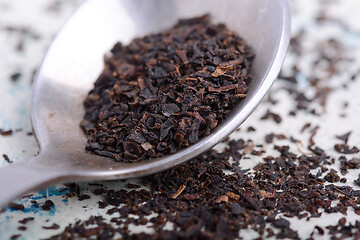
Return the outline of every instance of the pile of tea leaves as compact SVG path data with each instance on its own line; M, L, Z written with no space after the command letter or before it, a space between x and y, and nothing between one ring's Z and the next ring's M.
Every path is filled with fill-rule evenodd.
M359 200L360 192L348 186L340 186L332 184L324 185L325 181L336 182L327 180L328 175L321 177L321 172L314 175L311 171L331 164L329 157L324 151L318 148L311 149L314 155L297 155L291 152L288 146L275 146L276 155L264 157L264 162L257 164L252 171L239 169L239 160L231 160L243 155L254 144L250 141L232 140L224 151L220 152L212 150L174 169L142 179L144 185L148 185L149 191L139 185L129 184L130 191L123 189L117 191L98 188L94 191L94 195L100 195L103 200L98 203L100 208L108 207L107 214L111 217L110 223L101 216L92 216L88 221L79 221L69 225L61 234L55 236L49 239L68 239L94 236L98 239L113 239L116 235L120 239L236 239L241 236L243 231L254 230L259 234L259 238L268 237L299 239L298 233L290 227L289 218L308 219L321 217L322 212L333 214L337 213L346 214L349 208L360 214ZM360 221L356 221L355 225L350 224L346 225L346 220L342 220L339 226L332 226L331 231L334 235L338 233L349 236L360 237ZM131 231L130 225L152 229L153 233L135 233ZM312 235L323 235L325 229L315 225ZM257 151L252 151L252 155L258 155ZM232 174L226 174L230 169Z
M356 171L360 170L359 146L354 146L352 139L357 135L346 126L349 102L343 108L329 117L329 112L333 112L339 102L341 94L349 86L356 83L359 73L347 60L351 56L351 51L343 42L340 36L334 35L330 38L325 36L314 42L312 32L327 29L328 25L345 27L339 20L328 18L322 10L317 16L313 29L297 29L291 40L288 58L278 81L266 99L242 127L216 149L203 154L176 168L138 180L138 185L129 183L123 188L118 189L102 187L91 190L99 198L98 207L107 213L103 215L94 215L87 219L71 223L52 239L64 239L82 237L93 237L101 239L250 239L308 239L360 239L360 222L357 217L360 213L360 180ZM301 80L304 75L308 81L305 88ZM343 77L342 71L348 71L351 77ZM336 100L328 101L333 94L337 96ZM324 9L332 3L322 4ZM332 125L336 117L338 125Z
M179 20L177 24L169 30L135 39L127 46L117 43L113 48L110 55L106 56L104 69L84 102L86 112L81 126L88 137L87 150L99 155L113 158L117 161L130 162L137 162L145 159L161 157L175 152L179 149L189 146L197 142L200 138L210 134L213 129L226 118L237 103L246 96L248 84L251 79L249 72L254 55L242 38L222 24L211 24L209 14L196 18Z

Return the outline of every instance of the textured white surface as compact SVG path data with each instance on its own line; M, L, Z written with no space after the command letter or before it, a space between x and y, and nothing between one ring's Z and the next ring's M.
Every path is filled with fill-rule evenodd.
M360 87L360 79L350 80L351 75L360 71L360 22L358 11L360 4L358 0L338 1L305 0L307 1L293 1L293 30L294 36L303 28L307 33L302 42L306 51L300 60L291 55L287 57L283 69L284 73L289 72L293 62L297 60L303 74L298 76L298 88L311 95L314 90L307 78L314 75L324 78L321 82L322 86L338 87L339 89L330 93L324 110L316 101L310 106L322 115L316 116L305 111L299 111L296 117L287 115L294 107L294 101L284 88L286 81L276 81L269 95L279 103L273 106L267 101L263 101L248 120L241 126L241 130L232 134L231 138L251 139L257 144L263 144L267 155L274 153L273 145L265 143L264 136L272 132L284 134L288 137L292 136L302 141L304 146L290 145L294 153L308 152L306 146L310 135L309 131L299 133L305 123L310 122L312 126L320 127L315 139L316 144L334 158L338 158L341 154L336 153L333 149L334 144L340 142L334 137L352 130L349 146L360 146L360 99L358 91ZM77 0L58 1L52 0L0 0L0 129L14 131L13 136L0 136L0 165L4 166L8 164L1 155L6 153L12 161L19 161L28 159L37 153L38 148L34 137L26 134L31 131L29 112L31 93L31 81L33 72L39 65L52 38L64 21L81 1ZM0 211L0 239L8 239L11 235L22 234L18 239L38 239L52 236L77 219L86 219L91 215L105 215L106 209L97 209L98 196L91 193L92 186L83 182L81 191L92 196L89 200L79 201L75 198L66 199L65 194L68 190L62 185L54 186L32 194L32 196L17 200L25 206L24 212L7 209ZM340 73L329 76L319 67L313 70L313 61L317 54L317 46L329 38L333 38L344 44L344 59L353 59L349 61L343 61ZM309 237L315 225L323 227L330 224L335 225L342 214L323 215L319 218L313 218L309 221L290 219L292 228L298 231L299 236L305 239ZM316 24L314 17L320 10L340 20L349 27L344 29L339 23ZM263 121L259 120L269 108L282 116L283 121L278 125L270 120ZM30 200L35 199L41 204L50 198L56 206L49 211L42 211L33 207ZM261 161L260 157L248 156L251 158L240 161L243 168L251 168ZM345 184L360 189L353 184L353 180L358 178L359 170L350 170ZM34 217L35 220L26 224L27 231L18 231L18 221L26 217ZM119 189L125 186L127 182L113 181L101 183L112 189ZM353 222L360 217L350 209L346 217L349 222ZM60 230L44 230L41 226L51 226L54 222L60 225ZM21 72L21 76L16 82L10 81L10 74ZM246 238L253 238L258 235L250 230ZM277 144L289 144L289 140L275 140ZM250 125L256 128L255 132L245 131ZM24 42L22 51L17 50L20 41ZM327 236L313 235L318 239L327 239ZM17 29L26 27L28 34ZM322 6L323 1L329 3L326 7ZM344 102L348 102L348 107L344 108ZM219 144L216 148L221 148L224 144ZM330 166L336 169L339 165ZM7 29L12 26L15 30ZM354 158L360 154L353 154ZM134 232L139 231L138 227Z

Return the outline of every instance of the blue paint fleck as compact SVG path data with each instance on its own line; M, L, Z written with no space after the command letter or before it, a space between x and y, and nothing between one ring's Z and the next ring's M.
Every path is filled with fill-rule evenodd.
M307 77L302 73L297 73L296 75L296 79L298 83L299 88L302 89L306 88L308 85Z
M0 128L5 129L10 129L12 128L12 124L11 126L9 119L8 121L6 117L5 119L5 116L0 113Z
M28 201L30 204L32 200L48 199L46 197L61 196L69 192L69 188L65 187L56 188L56 186L51 186L49 187L39 191L37 195L30 196L29 198L25 199L20 199L22 204L26 206ZM31 203L30 207L26 207L21 211L24 213L36 213L40 215L40 216L47 215L53 216L56 212L57 211L55 207L56 206L51 207L49 211L43 211L41 207L43 203L38 203L40 207L35 207L35 205ZM6 210L11 212L18 211L20 211L7 207L6 206ZM63 202L67 202L67 200L63 199Z
M41 199L46 197L59 196L63 195L69 192L69 188L65 187L56 188L56 186L51 186L49 187L39 191L38 192L39 195L35 196L31 196L30 199L35 200Z

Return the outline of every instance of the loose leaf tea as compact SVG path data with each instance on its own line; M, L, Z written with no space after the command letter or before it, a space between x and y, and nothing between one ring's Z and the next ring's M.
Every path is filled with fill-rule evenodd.
M84 103L86 112L81 126L88 137L87 150L102 156L110 157L122 162L134 162L146 159L160 157L174 153L180 149L196 143L200 138L210 134L213 129L226 118L237 103L246 96L248 84L251 79L249 72L254 55L242 38L222 24L212 24L208 15L196 18L180 20L174 27L169 30L135 39L127 46L118 43L113 47L109 56L105 56L105 67L86 99Z
M48 239L90 238L90 236L99 239L113 239L118 233L124 239L240 239L245 233L250 228L258 233L260 239L272 237L279 239L301 239L298 233L288 219L293 218L309 220L327 214L346 214L352 211L360 215L359 206L360 191L348 186L342 186L337 183L324 184L324 178L327 182L329 173L324 177L322 173L313 174L314 170L330 165L325 161L331 158L321 149L314 150L314 156L294 154L287 145L282 146L274 145L275 150L279 153L264 157L262 162L258 163L252 170L240 168L240 163L244 158L245 153L237 160L233 157L235 152L239 153L244 151L252 142L239 139L228 142L224 151L211 150L175 168L142 179L142 184L148 186L148 189L131 189L127 190L123 188L119 190L100 188L93 190L93 194L101 196L102 200L98 202L99 208L108 208L106 215L95 215L83 221L77 221L69 225L58 235L54 236ZM340 233L358 240L360 236L360 221L356 220L355 224L340 229L336 226L326 226L330 235ZM151 233L143 232L139 233L131 231L131 225L153 229ZM318 226L314 226L314 231L311 236L315 234L323 235L325 230ZM345 226L346 221L340 219L339 226ZM335 176L336 172L329 170ZM224 172L230 170L231 174ZM360 182L360 177L355 183Z

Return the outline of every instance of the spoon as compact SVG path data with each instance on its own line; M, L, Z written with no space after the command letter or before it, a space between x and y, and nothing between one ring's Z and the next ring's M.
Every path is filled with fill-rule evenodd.
M173 167L190 159L211 148L235 130L251 113L265 95L278 75L288 47L290 31L290 21L289 4L287 0L205 0L88 0L82 4L58 34L48 51L34 83L32 102L32 120L33 128L41 150L38 155L27 161L19 162L0 169L0 207L28 192L54 183L80 181L120 179L138 177L155 173ZM256 55L252 69L253 80L250 85L247 97L240 102L231 115L208 136L191 146L165 157L134 163L120 163L108 158L98 156L84 151L86 137L80 129L79 124L83 117L84 111L82 103L103 67L103 55L118 41L127 44L135 37L169 28L180 18L199 16L209 12L214 22L222 22L242 36L254 50Z

